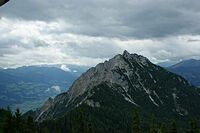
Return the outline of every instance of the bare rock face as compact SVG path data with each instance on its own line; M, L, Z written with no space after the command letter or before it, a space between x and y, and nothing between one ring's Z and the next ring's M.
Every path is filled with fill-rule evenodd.
M199 95L199 91L188 83L185 79L151 63L148 59L140 55L135 54L131 54L126 51L122 54L118 54L109 60L99 64L95 67L91 68L86 72L81 75L73 84L68 91L57 96L53 99L49 99L40 109L35 112L35 121L41 121L49 119L55 119L61 117L68 112L73 109L78 107L83 104L84 104L93 108L97 108L101 109L102 106L107 106L105 100L107 97L111 97L115 94L119 96L119 101L124 101L127 105L127 107L131 106L135 106L139 107L145 111L147 110L152 111L159 112L169 112L169 114L176 114L182 116L186 116L190 114L196 114L191 110L200 110L199 104L194 104L193 108L184 103L189 103L192 97L200 100ZM109 96L102 98L103 94L99 92L106 90ZM111 100L110 102L116 102Z
M44 115L42 114L46 112L44 111L47 111L53 104L53 98L49 98L44 104L41 108L40 111L41 111L39 115L40 116L37 116L36 120L37 122L40 118L41 120L41 116Z
M103 63L98 64L96 67L90 69L79 78L72 86L69 91L70 99L70 100L82 94L87 90L90 89L99 84L102 82L108 82L108 84L116 83L117 84L122 84L126 85L128 83L125 81L121 80L121 75L118 73L114 71L117 69L122 69L128 77L132 75L133 73L131 70L133 66L129 65L132 63L129 63L133 61L135 62L142 67L144 65L148 65L148 64L150 61L146 58L142 56L135 54L131 54L126 51L124 51L123 55L117 55L113 58L108 61L106 61Z

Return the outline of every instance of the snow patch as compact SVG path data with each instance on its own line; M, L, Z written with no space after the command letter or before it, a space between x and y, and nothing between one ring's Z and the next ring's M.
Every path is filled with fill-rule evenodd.
M182 80L179 76L178 78L179 82L182 82Z
M148 73L151 79L153 79L153 77L151 73Z
M138 75L138 70L136 70L136 73L135 73L138 78L138 81L141 86L146 93L147 95L148 93L148 96L153 103L154 105L159 106L154 100L151 96L151 91L150 90L145 88L145 86L141 83L141 79L139 73Z
M130 99L128 97L124 96L125 100L135 105L138 105Z
M85 102L88 106L95 107L100 107L100 103L99 102L95 102L91 99L86 100Z
M151 96L150 94L149 96L150 100L152 101L154 105L159 106L154 100Z
M178 112L179 115L183 116L188 115L188 111L185 109L181 107L180 106L177 101L178 97L177 97L176 93L172 93L173 98L175 107L175 111Z
M131 97L128 93L127 89L123 87L122 87L125 93L126 94L121 93L126 101L127 101L137 106L138 106Z
M155 91L153 91L153 93L159 100L162 105L163 103L163 102Z
M37 122L41 116L42 116L45 111L42 111L36 119Z

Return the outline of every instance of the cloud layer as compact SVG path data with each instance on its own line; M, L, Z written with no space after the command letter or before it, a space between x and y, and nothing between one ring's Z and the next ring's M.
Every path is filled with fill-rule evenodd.
M21 0L11 1L0 9L0 59L0 67L14 67L23 65L63 63L68 64L87 65L92 66L121 52L125 49L132 53L137 53L146 56L155 63L165 61L177 61L188 58L200 58L200 47L199 43L200 37L200 2L197 0L188 1L176 0L170 0L166 1L160 0L126 0L122 1L118 0L86 0L82 1L78 0L71 1L67 0L60 0L56 1L50 0L27 0L22 2Z

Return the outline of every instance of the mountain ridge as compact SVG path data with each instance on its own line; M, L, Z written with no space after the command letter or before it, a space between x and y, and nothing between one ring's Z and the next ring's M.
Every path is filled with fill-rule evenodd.
M186 119L191 117L200 118L199 114L200 108L199 104L200 98L200 93L198 89L193 86L182 77L152 63L146 58L140 55L134 54L129 54L126 50L122 55L118 54L109 60L99 64L84 73L75 81L67 92L57 95L54 99L50 99L40 108L34 112L34 117L35 121L42 123L49 120L57 121L67 115L73 113L84 107L85 113L90 114L96 120L95 123L112 126L114 122L116 127L126 126L123 120L126 119L129 125L130 116L132 109L136 107L140 109L145 120L153 113L160 119L160 121L168 122L173 119L177 120L179 124L185 124ZM115 121L122 121L117 124ZM116 115L116 118L111 117Z
M185 60L172 66L165 68L168 70L172 72L182 76L186 79L192 84L198 87L200 86L200 60L192 59L188 60Z
M76 107L80 105L84 102L91 105L97 105L101 106L101 104L96 102L88 101L88 97L92 96L91 90L102 83L106 83L110 88L118 88L115 90L123 92L121 94L125 100L134 105L137 106L141 101L132 96L132 92L137 93L140 91L143 93L145 99L148 99L152 105L157 107L162 106L163 100L159 96L156 91L160 91L151 87L154 86L162 88L162 87L156 85L158 81L164 83L164 81L159 81L158 75L156 75L152 72L157 72L163 74L169 75L173 77L173 80L166 78L171 82L178 85L192 87L185 79L181 77L171 73L160 67L153 64L146 58L142 56L135 54L129 54L126 50L122 55L118 54L108 61L106 61L97 65L81 75L72 85L68 91L64 93L59 95L49 102L46 102L49 104L42 106L46 108L40 110L37 116L36 121L42 121L46 119L45 117L56 118L54 110L59 110L60 107L60 112L57 114L62 116L62 113L70 110L71 106ZM183 115L187 115L188 112L177 104L175 109L179 114ZM172 100L176 98L176 94L172 92L171 96ZM83 96L87 91L88 93L86 97ZM176 91L176 87L174 87L172 91ZM85 97L81 100L79 100L81 96ZM59 108L55 107L60 106Z

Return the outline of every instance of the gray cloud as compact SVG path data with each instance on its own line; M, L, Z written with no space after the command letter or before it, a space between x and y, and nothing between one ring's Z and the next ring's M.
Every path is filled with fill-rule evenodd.
M72 1L68 0L56 0L58 1L50 0L28 0L24 1L16 0L12 1L2 9L0 14L4 16L15 17L23 19L32 20L36 20L51 21L57 19L62 19L66 23L71 26L66 28L66 30L72 33L93 36L121 37L142 38L153 38L169 36L175 35L192 34L199 34L200 30L199 21L200 23L200 7L199 9L200 2L197 0L188 1L176 0L170 0L166 1L160 0L145 0L141 1L137 0L127 0L123 1L117 0L100 0L102 1L94 0L83 0L85 1L75 0Z
M162 0L126 0L122 1L118 0L86 0L82 1L78 0L56 0L58 1L50 0L12 0L0 9L0 67L12 67L24 65L47 64L58 64L56 63L70 64L87 65L92 66L121 52L125 49L132 53L137 53L146 56L155 63L165 61L178 61L182 59L193 58L200 58L200 47L199 43L200 37L200 15L199 0L186 1L178 0L170 0L166 1Z

